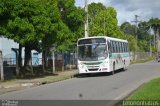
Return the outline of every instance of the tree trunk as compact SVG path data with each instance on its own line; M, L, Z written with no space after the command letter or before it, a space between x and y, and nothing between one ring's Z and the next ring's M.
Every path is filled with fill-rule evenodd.
M18 63L20 70L22 67L22 46L23 45L19 44L19 50L18 59Z
M20 75L20 71L22 67L22 56L21 58L22 50L22 45L19 44L19 48L17 52L16 53L16 75L19 76Z
M32 63L31 52L31 48L29 46L25 46L25 56L24 67L24 71L31 71L32 76L33 74L33 70Z
M53 74L55 74L55 60L54 49L52 52L52 60L53 68L52 66L53 70Z
M16 53L16 76L19 76L19 72L20 68L18 62L18 58L19 52L18 51L14 53Z
M43 51L42 54L42 62L43 70L43 74L46 70L46 51Z

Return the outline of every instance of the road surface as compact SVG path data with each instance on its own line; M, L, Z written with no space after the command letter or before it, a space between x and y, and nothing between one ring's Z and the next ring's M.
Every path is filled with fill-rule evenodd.
M137 88L144 83L145 83L154 78L160 77L160 64L155 61L151 61L146 63L134 64L129 66L127 71L119 71L113 75L108 74L104 75L101 74L90 76L91 77L74 78L67 80L49 84L44 85L19 91L17 91L0 95L0 99L7 100L5 99L14 100L121 100Z

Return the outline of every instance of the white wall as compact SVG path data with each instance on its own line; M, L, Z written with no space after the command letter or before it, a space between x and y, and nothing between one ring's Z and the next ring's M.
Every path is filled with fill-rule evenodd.
M15 58L15 53L10 49L13 48L18 48L19 46L19 44L15 42L14 41L7 38L5 38L1 36L0 39L0 50L1 50L3 54L3 58L13 58L13 55Z
M11 50L11 48L17 48L18 49L19 48L19 44L15 42L14 41L7 38L5 38L1 36L0 37L0 51L2 51L3 57L4 58L15 58L16 60L16 55L14 51ZM42 64L42 58L41 60L42 56L42 53L38 53L38 55L36 55L34 54L38 52L34 50L32 50L32 61L33 65L37 64L38 62L38 65ZM24 52L25 48L22 48L22 52L23 64L24 62L24 58L25 50Z

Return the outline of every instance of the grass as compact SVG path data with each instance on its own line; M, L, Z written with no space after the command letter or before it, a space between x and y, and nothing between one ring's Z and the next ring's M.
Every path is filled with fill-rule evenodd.
M41 79L42 80L48 82L54 82L63 80L68 79L72 77L77 73L72 71L71 71L68 71L64 72L57 73L59 74L56 76L47 76Z
M51 83L64 80L74 77L75 74L76 76L77 72L78 71L73 70L71 71L58 72L54 75L44 76L43 77L28 79L18 79L10 80L0 81L0 94L2 94L8 92L14 91L22 89L24 89L27 87L23 87L21 84L33 83L34 85L35 86L43 84ZM7 85L11 86L15 86L13 87L7 88L7 89L3 87L9 86Z
M126 99L129 100L160 100L160 78L158 78L153 80L152 80L142 86L138 89L131 95Z
M153 60L156 58L154 57L150 57L143 59L139 59L136 61L132 60L134 61L131 61L131 64L139 63L143 63L148 61Z
M14 79L8 80L0 81L0 84L12 84L21 82L22 83L29 83L29 82L33 83L40 82L44 82L48 83L55 82L67 79L74 77L77 73L77 71L73 70L71 71L57 72L54 74L47 75L39 77L27 78L29 79L25 78L21 78L23 79L17 78L19 79Z

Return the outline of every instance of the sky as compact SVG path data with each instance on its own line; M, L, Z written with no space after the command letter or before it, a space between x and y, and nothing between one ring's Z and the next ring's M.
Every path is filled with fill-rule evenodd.
M135 15L136 15L140 16L138 18L139 21L148 21L149 19L153 17L154 18L160 18L160 0L88 0L89 5L92 2L96 2L94 3L100 2L104 4L104 5L108 7L109 6L111 6L115 8L117 12L118 25L119 24L120 25L124 22L129 21L127 22L131 22L135 20ZM78 6L84 7L84 1L86 0L74 0L76 1L75 5Z

